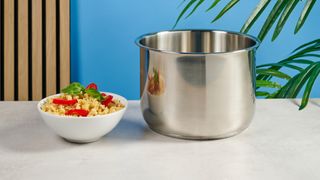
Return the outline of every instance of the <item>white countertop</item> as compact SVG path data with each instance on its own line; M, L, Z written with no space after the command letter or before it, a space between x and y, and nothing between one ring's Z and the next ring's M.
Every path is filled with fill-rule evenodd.
M291 100L257 100L257 105L255 117L250 127L242 133L232 138L213 141L192 141L175 139L156 134L147 127L141 115L138 101L130 101L128 109L123 119L113 131L98 142L82 145L68 143L54 134L44 123L36 110L36 102L0 102L0 180L17 180L21 179L46 180L70 179L74 180L91 179L95 180L104 179L145 179L150 180L159 179L180 179L187 180L216 179L223 180L238 179L251 180L264 179L268 180L282 179L294 180L309 179L320 179L320 99L312 101L306 109L298 112L298 107Z

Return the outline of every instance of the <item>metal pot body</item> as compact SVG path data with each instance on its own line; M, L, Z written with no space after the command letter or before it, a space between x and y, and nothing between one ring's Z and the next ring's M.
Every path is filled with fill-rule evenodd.
M140 62L141 75L140 80L142 90L141 99L141 107L144 118L151 129L159 133L170 136L188 139L218 139L232 136L246 129L250 123L254 113L255 105L255 51L259 43L254 37L238 33L224 31L208 30L179 30L177 31L166 31L144 35L138 38L136 42L140 47Z

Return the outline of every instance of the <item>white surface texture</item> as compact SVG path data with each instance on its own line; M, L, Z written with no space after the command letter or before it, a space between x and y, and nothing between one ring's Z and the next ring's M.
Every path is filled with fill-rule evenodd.
M36 102L0 102L0 180L17 180L21 179L44 180L72 179L76 180L89 179L99 180L114 179L138 179L157 180L170 179L197 180L208 179L231 180L235 179L252 180L262 179L271 180L279 179L297 180L306 179L311 180L320 178L320 99L311 101L305 110L299 111L294 101L288 100L257 100L255 117L250 127L239 135L231 138L213 141L192 141L175 139L156 134L147 127L141 115L139 101L131 101L124 117L113 131L99 141L88 144L73 144L65 141L56 135L45 125L36 109Z

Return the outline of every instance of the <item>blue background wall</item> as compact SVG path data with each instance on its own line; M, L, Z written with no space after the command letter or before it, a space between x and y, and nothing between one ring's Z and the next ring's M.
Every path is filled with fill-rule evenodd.
M72 58L71 77L72 81L77 81L86 84L92 82L96 82L101 89L121 94L130 99L139 99L139 49L134 43L135 38L144 33L171 29L182 8L177 9L182 0L119 0L115 1L107 0L71 0L71 54ZM307 22L297 35L293 35L293 30L303 5L303 3L299 3L299 11L296 11L289 21L280 35L273 43L270 39L272 34L271 32L257 51L257 64L277 61L287 56L293 49L306 42L314 39L319 38L319 27L320 23L317 14L319 14L319 2L317 2ZM210 22L224 5L223 3L217 6L216 10L206 13L205 10L211 3L205 3L200 7L198 12L186 20L182 20L177 27L178 29L187 28L202 28L223 29L239 31L245 21L259 0L243 0L238 4L232 10L214 24L210 24ZM265 18L262 18L258 23L249 33L255 35L259 32L262 23ZM311 97L319 97L319 80ZM264 13L262 17L267 16Z

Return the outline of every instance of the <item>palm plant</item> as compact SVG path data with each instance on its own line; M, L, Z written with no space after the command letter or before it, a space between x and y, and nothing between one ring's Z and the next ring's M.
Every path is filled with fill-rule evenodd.
M313 86L320 73L320 38L306 43L293 50L287 58L283 59L276 63L264 64L257 66L256 74L256 95L267 98L296 98L303 89L303 95L300 107L300 110L306 107ZM275 29L272 36L272 42L276 39L281 32L286 23L293 11L295 11L298 3L304 3L304 7L295 26L294 35L301 29L314 6L316 0L308 0L304 1L298 0L278 0L274 3L271 3L271 0L260 0L257 5L240 30L243 33L248 33L263 12L265 12L268 6L274 5L273 6L263 24L257 36L262 42L268 33L269 33L273 25L277 22ZM199 6L203 4L206 0L183 0L182 4L186 3L185 7L181 11L175 23L174 28L184 16L186 19L198 10ZM210 22L213 23L221 18L226 13L241 1L239 0L230 0ZM221 0L212 0L212 4L205 11L208 12L214 10ZM291 76L284 72L285 69L295 70L295 74ZM275 78L279 78L286 81L282 84L274 81Z

